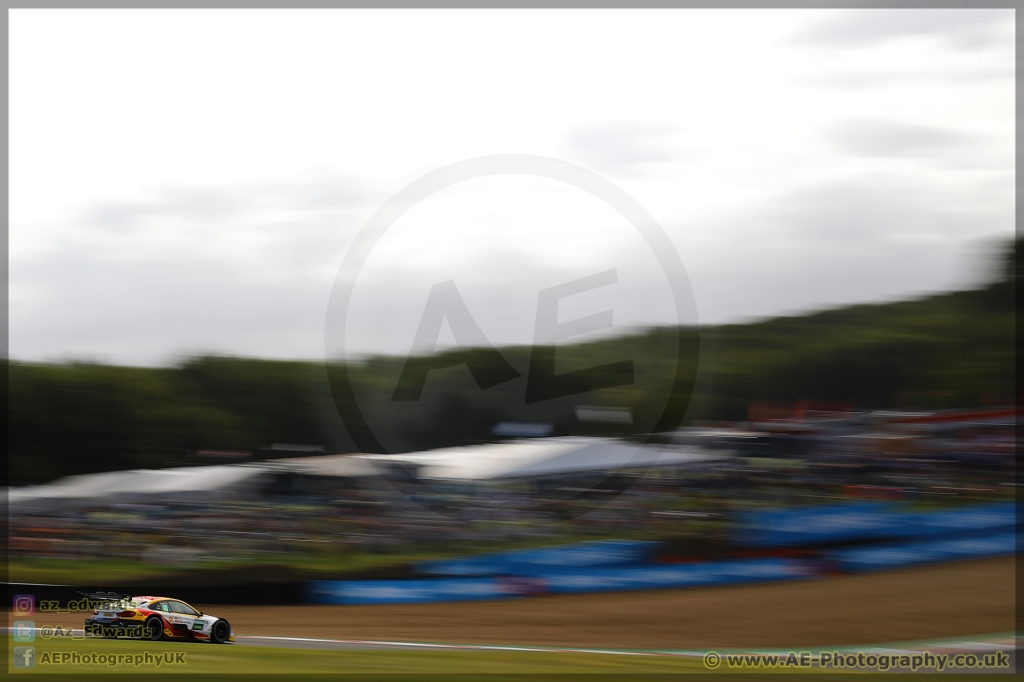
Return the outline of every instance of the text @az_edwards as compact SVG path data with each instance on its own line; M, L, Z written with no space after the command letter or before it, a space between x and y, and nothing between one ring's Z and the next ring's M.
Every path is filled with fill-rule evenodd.
M15 623L14 638L16 642L29 642L34 641L36 632L43 639L72 639L81 640L89 637L96 638L123 638L144 639L147 634L142 624L136 625L120 625L116 626L93 624L86 624L83 629L76 630L70 627L45 625L35 629L33 621L19 621Z

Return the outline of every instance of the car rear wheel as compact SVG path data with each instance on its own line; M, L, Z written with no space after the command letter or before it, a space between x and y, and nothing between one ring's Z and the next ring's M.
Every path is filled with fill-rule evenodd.
M163 621L160 617L154 615L147 619L144 626L144 637L152 641L158 641L162 639L164 635Z
M211 628L210 640L212 643L221 644L228 641L230 634L230 627L228 622L224 620L219 620L214 622Z

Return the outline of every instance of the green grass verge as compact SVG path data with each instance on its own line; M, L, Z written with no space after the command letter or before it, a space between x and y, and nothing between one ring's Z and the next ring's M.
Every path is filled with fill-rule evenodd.
M255 568L260 566L289 568L310 573L310 578L331 579L342 573L394 567L426 560L472 556L476 554L559 545L591 540L612 539L654 539L658 534L648 531L621 530L615 534L576 535L554 538L535 538L507 541L473 549L429 551L425 550L388 553L345 550L330 550L306 553L279 553L267 556L266 560L236 559L192 562L187 566L162 563L101 559L11 558L8 562L8 581L18 583L67 584L128 582L150 578L165 578L177 573L192 572L197 564L206 569L229 569L235 567Z
M189 569L183 565L117 561L98 559L19 558L9 560L9 581L19 583L69 584L126 582L156 578L169 578L179 573L186 575ZM425 559L436 558L436 554L407 554L385 555L369 553L340 553L332 555L294 556L286 554L277 554L264 563L244 559L192 562L192 571L197 565L209 570L262 566L295 568L304 571L330 573L387 568Z
M362 676L419 675L467 676L496 674L521 675L618 675L673 674L703 670L700 660L672 656L571 653L540 651L457 651L383 650L339 651L193 643L145 642L126 640L44 640L38 637L30 644L16 644L9 636L8 671L13 675L57 674L62 675L139 673L202 674L275 674L282 675L321 674ZM95 652L97 656L114 654L144 656L147 651L154 662L120 663L116 666L67 662L43 662L48 658L65 653L91 656ZM14 646L33 646L36 665L31 669L15 668L13 658ZM155 659L166 655L183 655L183 663L155 665Z
M8 581L16 583L64 584L77 584L95 582L109 583L155 576L168 573L166 567L138 562L129 562L103 559L83 559L77 560L41 558L29 558L15 559L11 558L8 564Z
M826 673L820 669L747 671L707 670L701 658L645 654L624 655L582 652L478 650L435 651L407 650L339 651L190 643L60 639L37 639L30 644L18 644L8 635L7 672L15 679L20 676L38 679L69 679L88 675L157 674L167 678L228 680L257 678L264 682L274 679L371 679L375 681L450 680L531 680L584 680L598 678L603 682L672 678L730 680L755 680L767 675L809 673L814 680L833 679L848 681L853 674L859 679L898 679L899 675L876 673ZM134 660L111 665L64 661L58 654L76 654L83 656L130 656ZM35 666L29 669L14 667L14 646L34 646ZM943 681L983 679L981 675L942 674ZM165 661L167 656L179 657L176 663L154 664L157 658ZM914 680L933 675L914 674Z

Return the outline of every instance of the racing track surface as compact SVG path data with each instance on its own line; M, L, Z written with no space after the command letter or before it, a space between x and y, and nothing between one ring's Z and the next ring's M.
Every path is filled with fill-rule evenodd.
M239 644L296 648L362 649L423 647L423 643L598 649L655 649L664 650L809 648L943 639L1014 631L1014 557L780 583L673 590L575 595L449 604L358 606L195 606L231 621ZM82 616L66 615L47 619L48 624L82 627Z
M237 634L351 640L631 649L686 649L814 647L947 638L1014 631L1014 561L1012 557L780 583L686 589L557 596L500 601L409 605L264 607L209 607L208 611L231 620Z

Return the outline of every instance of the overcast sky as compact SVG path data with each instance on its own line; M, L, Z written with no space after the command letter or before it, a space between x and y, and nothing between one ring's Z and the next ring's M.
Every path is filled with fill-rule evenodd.
M740 321L854 302L882 301L969 285L977 255L1014 232L1014 15L1012 10L413 10L10 10L10 354L25 361L83 358L126 364L163 364L204 352L280 358L324 358L327 305L344 255L362 226L387 199L417 178L448 164L487 154L534 154L570 162L599 173L638 200L664 228L686 268L700 324ZM658 261L626 221L598 199L554 179L502 176L472 180L439 192L403 215L370 255L353 296L347 348L359 352L408 352L432 285L452 279L486 337L494 343L531 342L539 290L613 268L619 273L604 302L586 294L563 301L560 320L614 310L614 330L674 322Z

